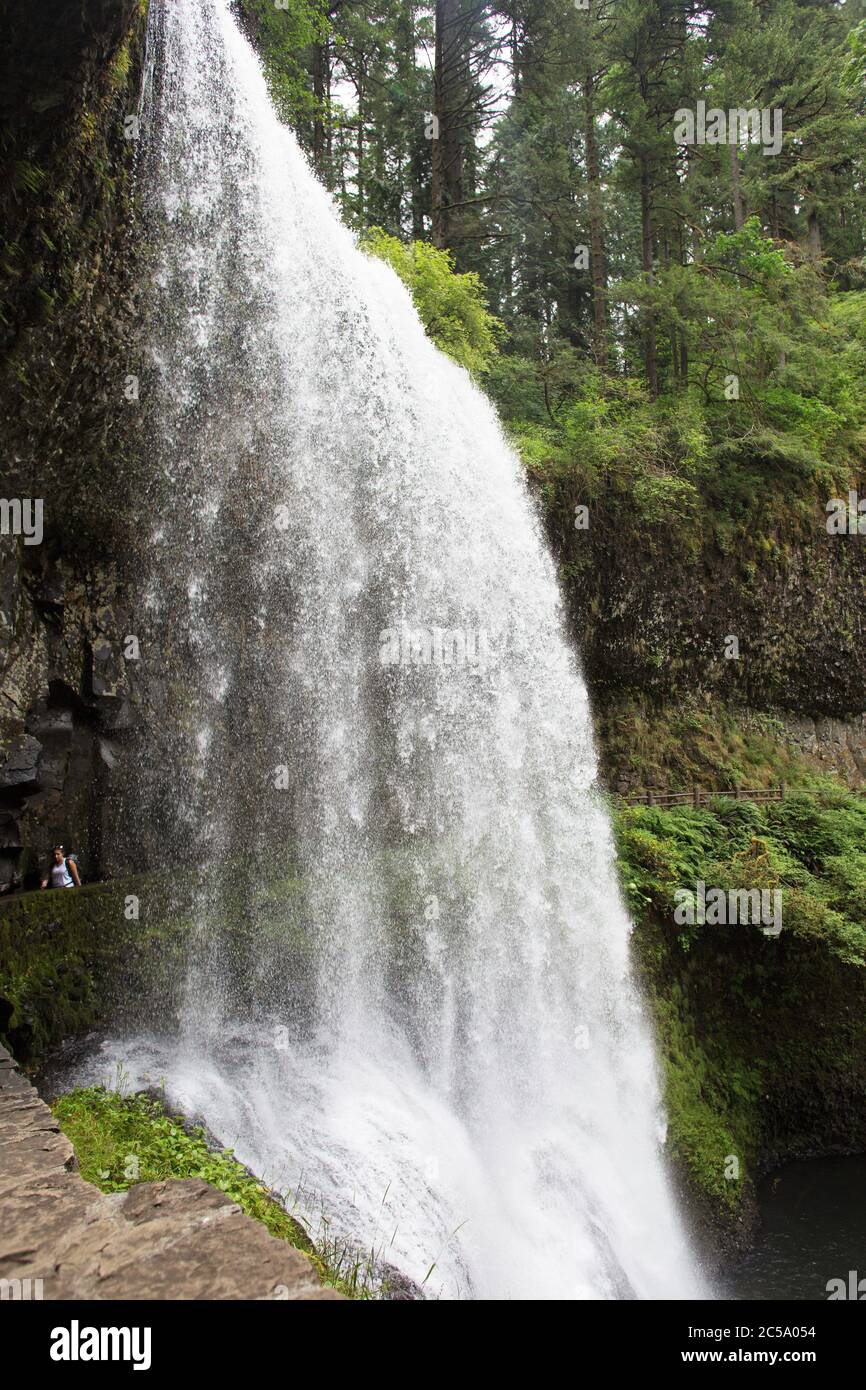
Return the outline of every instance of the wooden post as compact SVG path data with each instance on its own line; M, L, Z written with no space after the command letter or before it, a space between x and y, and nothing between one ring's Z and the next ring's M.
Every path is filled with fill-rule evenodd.
M736 785L735 790L735 798L738 802L741 799L740 794L740 787Z
M653 803L653 795L651 790L647 789L646 800L646 804L650 807Z
M779 799L784 799L786 792L786 782L782 781L779 787Z
M701 795L699 786L695 786L693 790L693 803L695 808L698 809L700 806L700 797Z

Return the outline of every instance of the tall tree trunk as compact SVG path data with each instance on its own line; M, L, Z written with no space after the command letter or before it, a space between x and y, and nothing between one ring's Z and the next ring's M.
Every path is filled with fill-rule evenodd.
M362 221L364 216L365 194L363 169L364 153L364 132L365 110L364 102L365 94L363 66L360 66L356 81L356 86L358 102L357 117L356 150L357 171L356 176L357 202L357 215Z
M739 152L736 144L730 144L731 184L735 231L739 231L743 229L745 221L745 208L741 190Z
M651 190L648 163L644 155L640 165L640 192L642 247L642 268L646 284L651 287L654 282L652 213ZM643 319L644 364L648 388L652 399L658 396L658 378L655 313L649 308L645 308Z
M425 199L427 178L426 141L417 121L417 114L411 104L404 106L407 189L399 217L401 228L408 222L413 240L422 240L425 236L424 216L427 209ZM402 10L397 28L399 59L399 77L407 92L413 91L416 68L416 35L414 7L410 4Z
M426 210L424 197L425 173L424 161L419 151L416 147L411 155L410 174L410 203L412 236L413 240L422 240L425 236L424 214Z
M503 288L502 299L499 310L500 314L506 309L511 308L514 291L514 263L511 242L502 242L502 254L503 258L502 267L502 284Z
M453 249L458 238L459 208L464 199L463 172L463 149L458 115L465 58L461 51L460 0L435 0L434 112L436 123L432 148L432 237L436 247Z
M808 213L808 230L809 252L810 259L815 262L821 261L822 255L822 241L817 209L813 206Z
M590 235L590 262L593 303L593 350L596 363L604 371L608 365L608 329L605 293L606 279L603 228L603 204L594 113L594 75L588 71L584 84L585 137Z
M689 265L693 249L694 233L685 220L681 219L679 223L678 238L678 259L681 266ZM679 375L683 389L688 387L689 356L687 336L684 330L680 336L680 352ZM687 152L685 162L683 186L686 204L689 205L691 198L690 180L693 176L693 163Z
M770 222L771 234L774 240L778 241L780 238L780 223L778 202L775 194L773 194L771 202L770 213Z

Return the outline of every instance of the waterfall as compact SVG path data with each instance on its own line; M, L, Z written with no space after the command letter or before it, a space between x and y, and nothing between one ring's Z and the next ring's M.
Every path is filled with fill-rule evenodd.
M149 248L147 360L142 367L149 513L141 622L160 639L143 649L142 676L167 692L176 714L166 747L139 768L139 795L172 851L200 868L180 1033L115 1043L128 1068L165 1076L167 1089L271 1184L314 1191L334 1230L376 1252L434 1295L479 1298L644 1298L694 1296L699 1282L664 1171L664 1126L651 1035L629 970L629 923L618 892L611 828L595 786L596 760L586 691L567 635L555 571L518 463L485 396L427 340L408 294L390 269L361 252L271 104L259 62L225 0L152 3L139 175Z

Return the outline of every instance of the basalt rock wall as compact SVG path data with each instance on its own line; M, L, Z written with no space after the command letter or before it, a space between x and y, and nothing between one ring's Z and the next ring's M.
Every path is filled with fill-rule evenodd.
M105 832L108 801L119 744L137 721L131 668L124 653L126 580L137 542L126 521L126 501L136 485L136 443L123 386L134 368L136 259L129 231L134 200L134 117L140 98L145 6L140 0L50 0L33 7L0 2L0 226L0 429L2 433L0 569L0 892L35 881L55 840L79 850L87 877L111 868ZM31 505L29 532L16 534L15 503Z

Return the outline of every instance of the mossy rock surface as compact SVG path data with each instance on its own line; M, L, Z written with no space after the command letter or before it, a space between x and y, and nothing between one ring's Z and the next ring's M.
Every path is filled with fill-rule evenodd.
M219 883L202 884L200 873L188 868L171 873L149 873L73 889L36 891L0 898L0 1034L21 1064L37 1065L61 1042L93 1030L143 1027L173 1031L181 1014L188 964L196 959L227 983L226 1002L242 1017L256 1006L251 984L264 969L284 975L292 1014L300 1017L305 1006L312 947L306 926L302 885L295 877L273 879L252 891L237 867L228 864Z
M866 1151L866 897L859 889L866 870L865 801L847 792L800 793L768 806L718 802L702 811L634 807L617 813L623 881L635 916L634 955L656 1023L668 1119L668 1149L696 1210L698 1221L716 1247L747 1245L755 1225L757 1179L789 1159ZM675 893L701 879L728 892L750 883L782 892L782 928L779 936L767 935L755 923L682 925L673 918Z
M63 1039L140 1014L170 1016L190 932L190 888L182 882L160 882L150 875L74 889L37 891L0 900L0 1034L20 1061L34 1064ZM136 898L138 917L132 916Z

